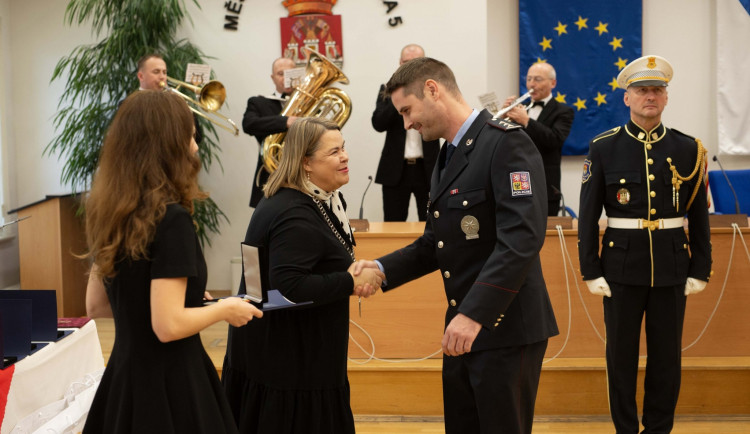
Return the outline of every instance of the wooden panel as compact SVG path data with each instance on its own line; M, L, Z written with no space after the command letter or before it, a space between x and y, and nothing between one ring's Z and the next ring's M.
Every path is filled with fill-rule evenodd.
M683 347L690 345L701 333L716 307L716 312L702 337L695 345L684 351L684 356L750 356L750 322L743 320L744 313L750 311L750 291L746 290L750 277L750 264L738 234L725 291L721 293L729 262L733 234L731 229L713 228L712 235L714 276L704 291L688 298L683 338ZM442 280L437 272L407 284L388 294L381 293L362 301L362 318L358 316L357 299L351 298L351 318L373 339L376 358L423 358L440 349L446 303ZM552 357L563 349L558 357L604 357L604 327L601 297L591 295L580 277L577 247L577 230L564 230L562 244L557 231L549 231L541 253L543 271L561 335L551 339L545 357ZM356 249L357 259L372 259L391 252L410 243L423 232L423 222L401 223L370 223L370 232L356 234L357 245ZM350 329L355 339L370 353L371 349L368 337L353 324ZM350 356L355 359L368 356L353 343L350 347ZM645 354L645 337L642 336L641 354ZM750 230L743 229L746 244Z
M85 307L86 267L84 261L75 258L72 253L80 254L85 252L85 241L83 228L79 218L75 216L77 202L71 197L63 197L49 199L18 211L19 218L32 217L19 223L20 285L22 289L55 289L57 297L58 317L85 316Z

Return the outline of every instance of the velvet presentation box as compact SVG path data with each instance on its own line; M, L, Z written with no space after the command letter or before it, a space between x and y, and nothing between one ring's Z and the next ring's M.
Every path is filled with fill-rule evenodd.
M0 299L0 356L2 356L2 364L1 368L5 368L30 354L32 350L31 338L32 334L32 302L28 299Z
M0 293L0 300L31 300L31 341L36 342L53 342L58 340L63 337L63 334L59 333L57 327L57 305L56 294L54 290L2 290Z

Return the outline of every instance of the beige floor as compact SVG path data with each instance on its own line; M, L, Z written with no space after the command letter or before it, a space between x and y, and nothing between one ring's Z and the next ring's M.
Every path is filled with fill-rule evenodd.
M716 417L678 417L672 434L745 434L750 433L750 416L718 416ZM418 421L414 420L400 421L381 421L365 420L361 417L356 417L356 429L358 434L396 434L417 433L444 434L442 422L438 421ZM545 419L535 421L533 434L611 434L615 431L611 423L599 417L587 418L579 418L574 421L564 421Z

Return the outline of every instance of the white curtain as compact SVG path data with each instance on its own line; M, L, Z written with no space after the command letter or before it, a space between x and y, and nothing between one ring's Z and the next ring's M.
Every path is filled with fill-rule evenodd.
M750 155L750 75L750 50L748 41L750 41L750 0L715 0L717 16L717 65L717 103L719 154L740 155Z

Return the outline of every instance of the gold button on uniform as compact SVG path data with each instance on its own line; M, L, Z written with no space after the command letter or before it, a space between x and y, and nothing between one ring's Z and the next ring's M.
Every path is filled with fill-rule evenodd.
M683 244L683 248L686 249L687 249L688 245L687 247L687 244Z
M649 158L647 161L647 162L649 165L653 165L653 159Z
M445 278L448 279L446 278L450 278L450 272L448 271L446 271L443 273Z
M435 219L436 218L439 218L440 213L438 212L440 211L435 211L433 215Z
M451 307L452 305L454 308L457 304L457 303L455 299L451 299L449 303Z
M499 322L496 322L494 325L496 328L499 324Z
M614 246L614 242L612 241L610 241L608 245L610 246L608 247L612 247Z
M655 180L655 175L651 174L649 176L649 180L651 181Z
M650 195L652 198L656 196L656 192L655 191L651 191L650 194Z
M656 214L656 210L655 209L651 209L650 212L651 215L655 215Z
M444 247L444 243L441 241L439 241L438 244L438 248L442 248Z
M464 207L468 205L468 201L464 200L463 203L462 203Z
M625 184L626 182L627 181L623 178L618 181L622 184Z
M647 144L646 146L647 150L651 150L652 149L652 145L651 144Z

